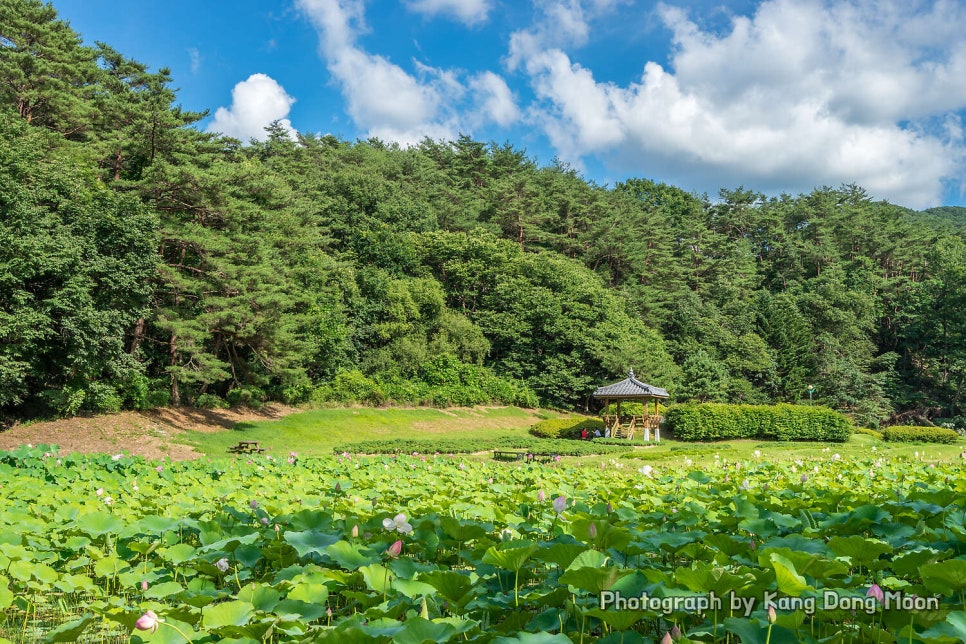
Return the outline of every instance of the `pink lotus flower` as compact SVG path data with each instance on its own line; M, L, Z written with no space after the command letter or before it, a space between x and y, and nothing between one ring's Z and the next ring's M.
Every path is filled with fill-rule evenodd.
M561 514L566 508L566 498L562 495L554 499L553 504L553 509L557 514Z
M389 546L386 552L389 556L393 558L397 558L401 554L403 545L402 540L398 540Z
M877 583L873 583L873 585L869 588L867 592L866 597L872 597L880 603L882 603L884 599L884 593L881 587Z
M260 520L261 524L264 525L268 525L269 521L267 517L262 517Z
M216 561L214 565L219 571L223 573L227 572L229 568L229 564L227 558L222 558Z
M150 630L153 634L156 630L159 624L165 621L159 617L154 611L148 610L135 622L135 628L142 631L146 631Z
M538 493L537 497L539 502L544 502L546 497L545 492L541 489Z

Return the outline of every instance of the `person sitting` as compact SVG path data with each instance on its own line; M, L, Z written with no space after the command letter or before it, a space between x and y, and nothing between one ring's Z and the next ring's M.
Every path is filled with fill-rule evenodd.
M600 430L599 429L595 429L594 436L594 438L601 438L602 435Z
M581 435L580 435L582 440L587 440L588 438L588 433L586 428L581 429Z

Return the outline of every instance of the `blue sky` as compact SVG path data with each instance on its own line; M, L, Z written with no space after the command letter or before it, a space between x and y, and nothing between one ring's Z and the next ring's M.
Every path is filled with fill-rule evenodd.
M606 0L53 0L53 4L89 44L101 40L153 69L170 67L184 108L211 111L199 126L248 140L262 136L264 126L277 118L295 131L335 135L351 140L373 136L407 145L424 139L452 140L462 132L482 141L509 142L545 165L557 157L600 185L642 176L715 197L719 189L742 186L770 194L807 192L817 186L857 183L874 197L915 208L966 204L966 143L962 124L966 108L966 4L958 0L668 0L664 3Z

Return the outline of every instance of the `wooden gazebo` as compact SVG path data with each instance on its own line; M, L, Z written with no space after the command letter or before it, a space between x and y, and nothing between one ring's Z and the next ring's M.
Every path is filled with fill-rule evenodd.
M603 401L605 408L603 420L612 437L631 439L638 430L643 431L645 441L650 441L653 432L654 440L660 442L660 423L662 419L658 412L658 401L670 397L666 390L639 381L635 378L633 370L629 370L629 378L614 384L599 387L593 392L593 397ZM621 414L621 402L625 400L644 403L644 414ZM611 402L617 402L617 407L614 413L609 412ZM650 401L654 401L654 414L650 413Z

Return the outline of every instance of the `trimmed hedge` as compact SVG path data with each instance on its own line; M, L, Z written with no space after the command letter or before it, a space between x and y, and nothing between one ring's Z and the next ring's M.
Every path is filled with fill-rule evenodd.
M882 432L874 429L859 427L855 427L857 428L853 428L853 433L867 435L877 439L882 440L883 436Z
M536 439L524 437L505 436L492 439L407 439L373 440L342 444L333 448L333 453L366 454L434 454L462 454L482 452L501 449L556 454L563 456L585 456L621 453L627 451L627 446L602 445L592 441L578 441L559 439Z
M845 442L849 437L853 428L845 416L828 408L787 404L769 405L734 405L707 403L703 404L686 404L673 407L666 414L666 423L675 438L686 441L712 441L741 438L787 441L816 441Z
M939 427L911 426L895 426L886 428L882 432L883 437L886 441L895 442L916 442L950 444L957 440L959 437L958 433L951 429Z
M530 433L540 438L555 438L574 439L579 438L583 429L587 429L588 434L592 435L596 429L604 433L605 425L602 419L573 417L572 418L554 419L544 420L537 423L530 428Z

